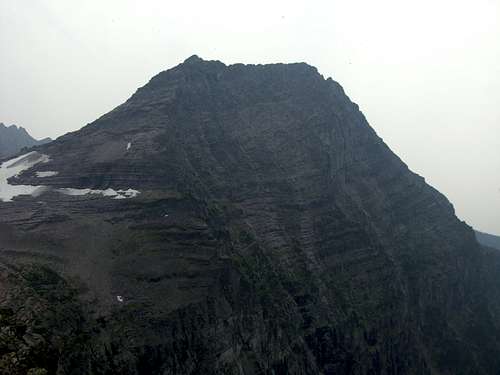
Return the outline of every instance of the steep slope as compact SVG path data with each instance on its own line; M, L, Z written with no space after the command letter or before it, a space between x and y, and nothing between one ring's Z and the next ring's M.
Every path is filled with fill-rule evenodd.
M496 249L500 250L500 237L486 233L481 232L479 231L475 231L476 237L478 242L484 246L487 246Z
M52 140L50 138L46 138L41 140L37 140L30 136L26 130L22 127L18 127L13 125L7 127L3 123L0 123L0 159L2 159L15 154L25 147L31 147L35 145L39 145L50 142Z
M498 276L500 257L478 246L473 230L455 217L452 205L390 151L336 82L325 78L307 64L230 65L193 56L178 66L156 76L125 103L93 123L4 165L5 184L35 187L24 190L37 196L11 194L13 201L0 202L0 351L0 366L6 374L42 372L72 374L497 374L500 368Z

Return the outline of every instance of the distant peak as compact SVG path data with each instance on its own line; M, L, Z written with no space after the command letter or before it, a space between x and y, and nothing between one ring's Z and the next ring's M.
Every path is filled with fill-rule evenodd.
M17 130L19 132L27 135L31 137L25 128L21 126L12 125L11 128L13 128Z
M10 125L7 125L2 122L0 122L0 127L7 129L16 130L25 130L21 127L18 127L18 126L14 124Z

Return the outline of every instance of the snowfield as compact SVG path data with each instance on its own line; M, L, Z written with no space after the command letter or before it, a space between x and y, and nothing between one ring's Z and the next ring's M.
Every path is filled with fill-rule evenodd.
M38 171L40 172L36 172L36 176L40 178L49 177L55 176L59 174L58 173L57 171Z
M56 190L63 194L73 196L80 196L90 194L94 194L101 195L105 197L111 197L114 199L124 199L136 197L140 192L136 190L131 189L125 190L116 190L109 188L104 190L92 189L61 188Z
M14 197L22 195L30 195L36 197L51 188L43 185L36 186L28 185L10 185L8 180L13 177L18 176L23 172L30 169L36 165L42 163L46 163L50 160L49 156L33 151L2 163L0 167L0 201L6 202L10 202ZM115 190L111 188L103 190L85 188L81 189L75 188L60 188L55 190L60 193L72 196L81 196L91 194L101 195L104 197L109 197L113 199L124 199L133 198L141 193L137 190L132 189L122 190ZM43 171L41 172L36 172L36 176L40 178L54 176L59 173L55 171Z
M7 181L11 178L17 176L24 171L27 170L40 163L46 163L51 159L47 156L34 151L2 163L0 167L0 201L8 202L18 195L28 195L37 196L47 189L45 186L19 185L10 185Z

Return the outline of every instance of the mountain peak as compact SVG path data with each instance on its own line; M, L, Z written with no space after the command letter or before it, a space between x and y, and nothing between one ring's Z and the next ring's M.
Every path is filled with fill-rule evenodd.
M199 56L195 54L185 59L183 63L186 64L190 64L195 63L204 62L205 60L199 57Z
M154 76L119 108L123 109L144 108L145 102L157 107L173 101L180 94L194 95L202 101L213 101L215 97L209 98L213 93L222 90L234 90L236 95L248 95L258 101L258 96L265 95L264 90L269 94L278 91L283 94L298 95L305 90L315 91L317 95L321 95L330 90L340 97L344 97L345 95L339 84L330 79L326 80L315 67L304 62L253 64L240 63L226 64L218 60L206 60L196 55L192 55L173 68L163 71ZM222 94L221 99L226 100L226 96Z

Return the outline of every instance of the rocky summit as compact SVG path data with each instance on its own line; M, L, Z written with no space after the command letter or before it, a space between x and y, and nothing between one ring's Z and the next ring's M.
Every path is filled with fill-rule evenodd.
M325 78L308 64L227 65L194 57L154 77L126 102L80 130L7 160L0 166L0 374L158 374L221 374L500 375L500 252L478 245L473 230L455 216L452 204L421 177L411 172L377 135L337 82Z

